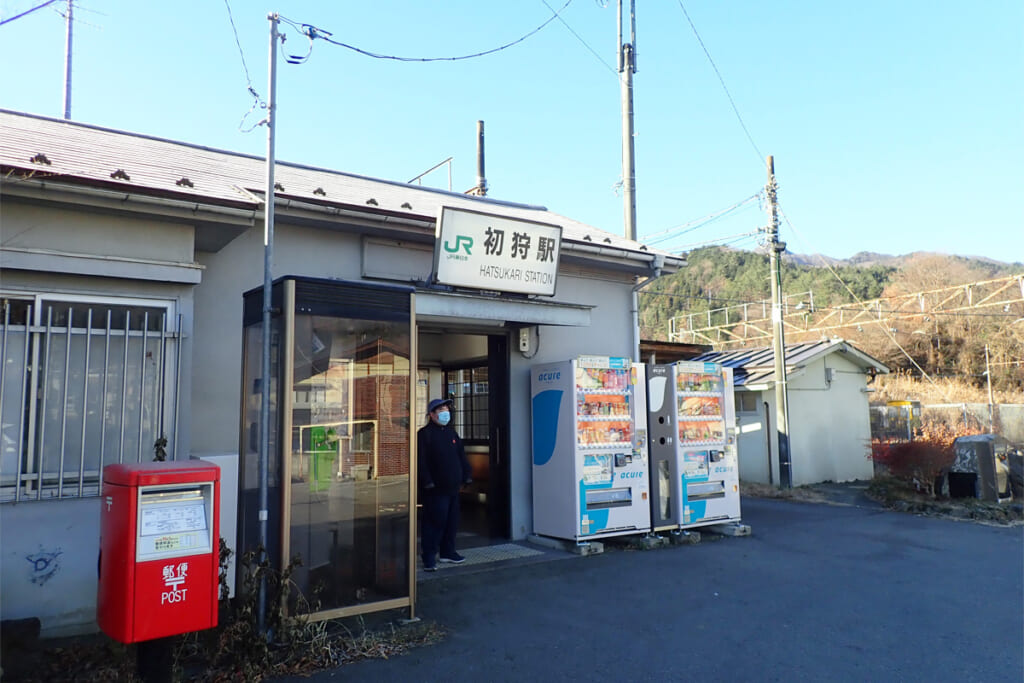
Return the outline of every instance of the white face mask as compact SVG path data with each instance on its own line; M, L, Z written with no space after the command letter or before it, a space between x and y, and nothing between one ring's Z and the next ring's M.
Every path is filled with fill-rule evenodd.
M449 424L451 416L449 411L444 411L437 414L437 420L443 427Z

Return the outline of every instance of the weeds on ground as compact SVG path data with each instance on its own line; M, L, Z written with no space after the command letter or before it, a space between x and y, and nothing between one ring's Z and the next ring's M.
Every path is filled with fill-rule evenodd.
M900 372L895 372L888 375L879 375L871 386L877 391L872 396L872 403L884 403L888 401L901 401L911 397L926 404L971 403L989 403L987 387L974 385L962 378L954 377L943 377L933 378L929 381ZM1024 404L1024 389L997 389L993 393L994 403L1005 404Z
M241 557L243 582L238 596L233 602L228 600L227 563L231 552L221 540L220 614L217 628L174 637L174 680L207 683L230 681L261 681L268 677L309 674L359 660L394 657L416 647L438 643L446 636L445 630L434 622L421 621L406 625L389 624L370 629L361 616L348 621L310 621L306 615L317 608L300 594L290 576L300 562L297 556L281 571L274 570L258 549ZM136 648L118 643L100 634L80 639L68 646L42 647L24 655L33 659L23 669L30 673L11 680L43 681L136 682ZM260 634L258 623L258 596L261 579L266 581L267 606L265 620L269 639Z
M1024 524L1024 507L1018 502L1009 504L992 502L969 498L937 498L932 494L922 493L904 481L891 476L881 475L875 477L869 484L867 495L888 508L898 511L924 515L987 522L1003 525Z
M877 439L872 440L869 457L883 472L919 492L936 497L935 482L954 462L955 454L953 445L956 438L978 433L978 431L963 424L951 425L937 420L925 419L913 441L884 441Z
M297 588L291 578L294 569L302 564L297 556L280 572L273 571L267 560L259 560L261 553L254 551L242 557L244 582L240 596L226 616L223 627L190 635L179 648L178 657L183 675L193 671L188 680L200 682L232 680L259 681L268 676L301 675L332 668L357 660L395 656L413 647L435 643L443 639L444 631L434 623L421 622L401 627L392 624L377 630L368 629L362 617L355 618L354 630L340 621L311 621L307 615L321 608L316 596L308 600ZM260 635L258 623L258 593L261 579L266 581L267 606L265 622L269 640ZM227 598L227 586L222 573L221 598ZM222 567L226 565L226 556L222 554Z

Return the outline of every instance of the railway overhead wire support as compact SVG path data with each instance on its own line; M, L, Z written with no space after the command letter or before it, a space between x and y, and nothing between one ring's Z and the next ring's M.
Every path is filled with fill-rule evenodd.
M1024 273L1004 277L850 303L816 307L810 292L783 296L782 320L787 340L791 343L815 341L838 337L854 340L871 326L881 325L892 332L909 329L918 330L937 323L940 317L960 315L1004 315L1009 324L1024 324ZM751 302L673 317L669 322L669 341L709 344L717 350L768 345L772 338L772 320L767 302Z

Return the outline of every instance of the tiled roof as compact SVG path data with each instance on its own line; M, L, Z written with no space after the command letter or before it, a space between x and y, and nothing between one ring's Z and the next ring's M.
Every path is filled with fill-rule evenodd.
M264 158L46 117L0 110L0 166L21 172L31 170L50 176L133 191L256 209L266 183ZM442 205L563 226L563 240L645 254L660 253L682 266L682 259L549 211L541 207L461 194L412 184L370 178L346 173L278 161L274 170L279 196L315 203L327 203L418 219L435 219Z
M775 381L773 347L711 352L702 354L692 360L718 363L734 369L734 385L739 386L748 386ZM836 352L846 353L849 360L860 365L866 369L873 368L877 372L884 374L888 373L888 367L844 340L826 340L817 342L786 345L785 350L786 375L798 373L811 362L825 355Z

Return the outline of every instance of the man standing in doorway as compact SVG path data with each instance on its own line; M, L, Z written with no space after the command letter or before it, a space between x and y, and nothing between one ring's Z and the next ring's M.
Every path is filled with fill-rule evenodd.
M436 571L438 552L441 562L459 564L466 560L455 551L455 539L459 522L459 491L462 486L471 482L471 472L462 440L450 424L452 400L438 398L430 401L428 408L429 422L418 431L418 469L422 508L421 527L422 561L425 571Z

